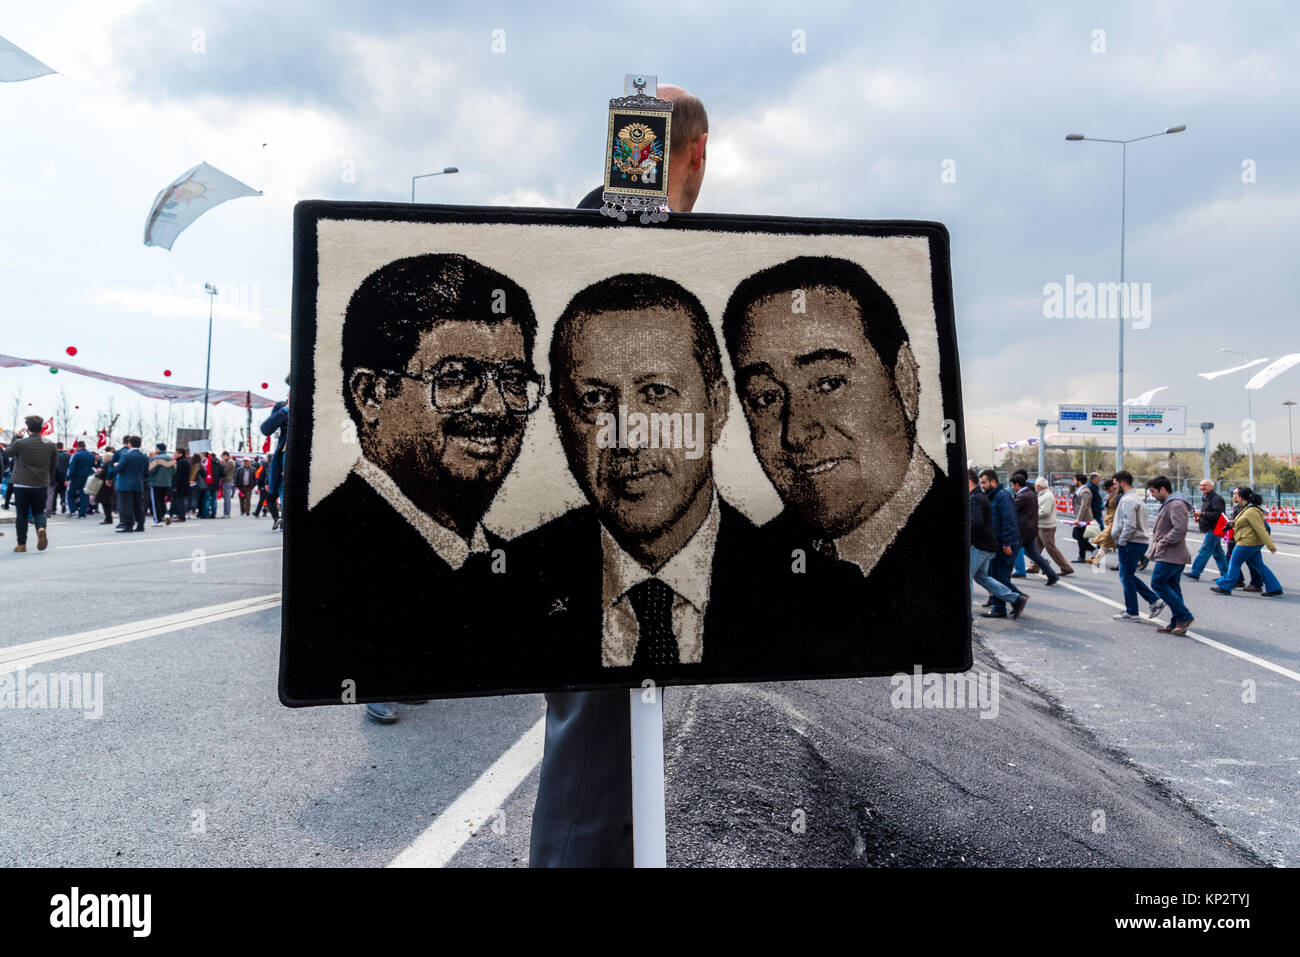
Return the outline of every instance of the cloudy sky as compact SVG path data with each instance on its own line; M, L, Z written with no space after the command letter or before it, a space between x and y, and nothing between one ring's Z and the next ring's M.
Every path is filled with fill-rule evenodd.
M1069 11L1028 3L660 3L656 5L495 3L104 0L23 4L0 3L0 35L59 70L59 75L0 85L0 354L56 359L75 344L79 364L125 376L202 386L207 332L204 280L218 284L211 385L283 396L288 360L293 204L302 199L408 201L411 175L455 164L461 174L420 181L416 197L427 202L571 206L599 180L607 98L620 94L625 71L652 71L699 94L710 110L709 164L697 211L942 221L950 229L970 455L986 460L990 439L1023 439L1062 402L1115 401L1115 321L1044 318L1044 285L1119 278L1120 147L1064 141L1066 132L1127 139L1186 122L1188 130L1129 147L1127 279L1151 284L1151 325L1127 334L1126 397L1166 385L1155 401L1188 406L1188 421L1215 420L1214 439L1240 442L1247 373L1205 382L1196 373L1300 350L1297 309L1285 282L1300 246L1300 146L1295 114L1300 17L1288 3L1081 3ZM144 219L159 188L203 159L266 193L217 207L182 235L171 252L142 245ZM0 371L0 411L7 417L15 390L47 416L61 383L81 409L78 431L110 397L133 408L136 395L93 380L26 369ZM1300 399L1300 366L1252 395L1261 451L1287 450L1286 398Z

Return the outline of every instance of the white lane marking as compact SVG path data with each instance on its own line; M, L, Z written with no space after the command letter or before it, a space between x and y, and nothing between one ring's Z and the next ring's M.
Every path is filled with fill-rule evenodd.
M272 551L282 550L284 546L275 546L271 547L254 549L224 553L204 553L201 557L205 560L217 558L251 554ZM166 560L170 563L185 562L193 562L197 556L187 556L181 558Z
M234 617L279 607L281 600L279 592L267 595L208 606L174 614L0 648L0 674L10 673L44 662L93 650L211 623Z
M1295 557L1300 558L1300 553L1293 553L1279 550L1274 554L1290 557Z
M125 540L115 540L75 545L68 545L54 546L58 549L72 549L92 547L98 547L122 544L130 541L142 543L157 543L197 539L214 537L214 535L203 535L180 536L165 538L150 537L144 540L133 539ZM130 533L133 535L138 533Z
M1184 636L1217 649L1299 682L1300 674L1296 672L1251 654L1198 634L1189 630ZM1058 584L1078 593L1082 594L1123 611L1126 607L1120 603L1068 582L1061 580ZM1148 620L1143 615L1143 621Z
M545 728L544 716L530 728L465 791L422 832L413 843L398 855L388 866L396 868L429 867L444 867L474 833L487 822L491 816L538 764L542 758Z

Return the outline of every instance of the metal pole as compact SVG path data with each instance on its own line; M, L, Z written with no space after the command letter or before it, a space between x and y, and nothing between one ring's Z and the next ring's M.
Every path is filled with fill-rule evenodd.
M631 734L630 738L632 774L633 834L634 866L638 868L666 868L666 827L662 708L662 688L630 689L629 695ZM653 696L652 702L643 699L646 692Z
M1125 279L1125 230L1126 208L1126 161L1127 143L1123 143L1122 148L1121 244L1120 282L1122 306L1118 326L1117 412L1116 471L1123 468L1123 443L1126 420L1124 402L1124 334L1129 308L1129 299Z
M247 416L247 441L248 451L252 452L251 423L251 390L246 390Z
M1288 466L1293 467L1293 469L1295 465L1292 432L1292 409L1297 403L1291 400L1288 400L1283 403L1288 409Z
M1201 429L1203 436L1203 478L1209 480L1211 476L1209 433L1211 427L1209 423L1201 423Z
M1042 476L1044 472L1045 451L1044 447L1045 437L1045 427L1047 423L1044 421L1038 421L1039 432L1038 453L1038 476Z
M1248 446L1249 464L1248 468L1249 474L1248 484L1253 488L1255 483L1254 472L1254 457L1255 423L1253 419L1251 390L1247 389L1248 407L1248 415L1249 441Z
M207 358L205 374L205 399L203 417L203 427L206 435L209 395L211 348L212 338L213 304L216 288L208 285L207 290L210 300L209 324L208 335Z

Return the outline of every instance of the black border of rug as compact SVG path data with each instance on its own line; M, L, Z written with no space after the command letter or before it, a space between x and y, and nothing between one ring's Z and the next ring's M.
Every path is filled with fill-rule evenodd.
M947 445L948 480L955 485L967 467L958 348L952 295L950 241L946 227L938 222L898 220L868 221L843 219L701 213L673 214L665 224L620 223L593 210L305 200L294 206L294 260L292 304L290 439L286 447L284 478L293 488L307 489L307 477L293 450L311 447L313 433L312 402L305 398L315 393L314 366L318 279L318 224L321 220L581 226L622 230L657 229L793 235L918 236L929 241L936 329L940 355L939 377L943 385L943 417L956 423L955 441ZM289 707L340 704L338 699L305 700L288 697L285 689L285 637L295 591L290 585L294 530L307 514L305 494L290 494L284 513L284 562L282 566L281 649L277 684L281 702ZM579 683L555 687L526 687L377 698L358 695L359 702L386 700L397 701L565 691L606 690L627 685ZM965 672L972 666L969 575L964 575L965 591L948 597L967 608L965 658L956 664L919 663L924 673ZM832 680L883 676L876 671L868 674L789 674L778 678L740 674L704 683L742 683L807 680ZM969 518L953 534L961 536L969 553ZM660 686L701 682L663 681Z

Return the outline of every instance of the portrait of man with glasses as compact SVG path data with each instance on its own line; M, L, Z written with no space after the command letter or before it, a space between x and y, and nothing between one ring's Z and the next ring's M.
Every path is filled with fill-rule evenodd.
M513 629L496 629L480 603L466 600L478 587L490 592L504 569L503 540L485 528L482 520L520 452L528 418L539 406L546 389L531 360L537 324L527 293L508 277L460 254L425 254L392 261L367 276L348 302L342 330L343 401L351 421L337 441L355 444L358 455L346 479L310 510L307 531L338 576L334 582L315 582L312 591L326 626L312 643L294 646L325 693L336 694L341 681L352 680L361 701L380 683L388 697L424 693L451 677L462 682L488 658L497 660Z

